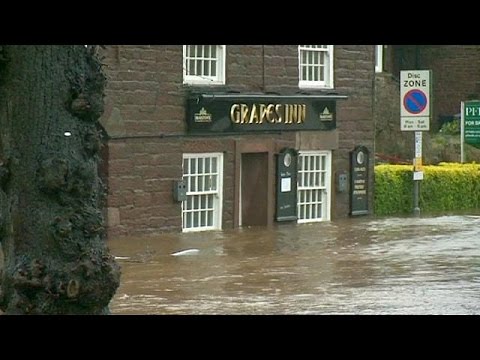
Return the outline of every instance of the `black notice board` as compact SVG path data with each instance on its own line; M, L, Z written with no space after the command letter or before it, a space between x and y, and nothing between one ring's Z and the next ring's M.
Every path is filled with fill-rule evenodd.
M350 180L351 178L350 187L350 212L352 216L363 215L367 215L369 212L368 206L369 186L369 150L364 146L357 146L350 154L350 169L351 173Z
M294 149L286 148L281 151L277 156L276 203L276 221L293 221L297 220L297 153Z

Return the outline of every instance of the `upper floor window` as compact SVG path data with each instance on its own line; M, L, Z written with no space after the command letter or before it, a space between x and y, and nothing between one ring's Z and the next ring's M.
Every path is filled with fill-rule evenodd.
M379 73L382 72L383 72L383 45L375 45L375 72Z
M299 45L299 88L333 88L333 45Z
M184 45L183 50L183 78L185 84L198 84L202 85L215 84L225 84L225 45Z

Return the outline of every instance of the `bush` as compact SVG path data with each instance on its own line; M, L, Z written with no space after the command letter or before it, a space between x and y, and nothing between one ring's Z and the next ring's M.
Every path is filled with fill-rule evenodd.
M456 135L460 134L461 130L460 125L460 121L459 119L455 119L442 125L441 129L438 131L441 132L442 134L451 135Z
M480 164L441 163L437 165L424 166L424 179L420 183L420 194L419 205L422 211L429 212L480 209ZM375 191L374 196L375 200L374 213L378 215L393 215L409 213L413 212L413 165L376 165L375 170Z

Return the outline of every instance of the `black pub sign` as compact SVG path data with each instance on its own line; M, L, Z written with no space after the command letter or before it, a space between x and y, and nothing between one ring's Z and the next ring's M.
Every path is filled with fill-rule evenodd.
M357 146L350 154L351 170L350 196L351 214L352 216L368 214L368 204L369 184L368 177L369 155L368 149L364 146Z
M292 221L297 220L297 162L298 154L295 149L285 148L277 155L277 175L276 184L277 182L276 191L276 221Z
M187 119L188 131L192 133L231 133L265 131L314 130L330 130L336 128L336 100L346 98L346 96L336 95L274 95L266 94L262 95L236 94L196 94L190 96L187 101Z

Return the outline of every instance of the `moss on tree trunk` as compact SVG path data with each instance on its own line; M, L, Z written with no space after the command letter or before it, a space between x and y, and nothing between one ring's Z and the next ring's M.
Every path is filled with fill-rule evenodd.
M0 279L0 309L9 314L99 314L104 313L119 284L120 270L105 243L105 230L101 207L104 190L97 168L102 141L98 121L103 109L103 95L105 80L100 63L90 48L81 45L51 46L2 46L0 62L0 239L4 256Z

